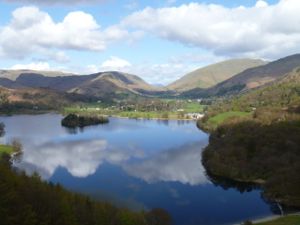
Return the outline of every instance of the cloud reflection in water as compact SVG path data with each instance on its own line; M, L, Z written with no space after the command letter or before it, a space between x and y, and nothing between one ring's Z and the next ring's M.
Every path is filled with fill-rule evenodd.
M201 163L201 148L205 146L203 142L198 142L190 144L179 147L181 148L167 150L155 155L155 156L142 160L138 162L124 165L123 167L126 172L132 176L139 178L149 183L153 183L162 181L171 182L179 182L185 184L196 185L208 182L205 173L204 169Z
M126 146L122 149L112 146L103 138L98 140L68 140L56 142L48 142L35 146L27 147L22 161L17 164L19 168L23 169L30 174L36 171L45 179L49 179L53 174L57 168L62 167L66 169L73 177L85 177L94 174L100 165L104 162L108 162L114 165L119 166L129 175L143 180L148 183L162 182L179 182L184 184L195 185L207 182L203 167L201 163L201 148L206 145L202 141L184 145L179 148L166 150L147 157L144 156L144 152L135 148L130 148ZM138 160L132 161L133 158Z
M110 148L106 140L67 140L68 141L53 142L49 142L39 145L30 147L25 149L25 153L21 162L17 164L17 167L24 169L28 174L36 171L45 179L50 178L58 167L66 168L71 175L77 177L85 177L94 174L99 166L105 161L115 164L119 164L127 160L132 157L138 157L142 154L136 150L124 150L122 151L114 148Z

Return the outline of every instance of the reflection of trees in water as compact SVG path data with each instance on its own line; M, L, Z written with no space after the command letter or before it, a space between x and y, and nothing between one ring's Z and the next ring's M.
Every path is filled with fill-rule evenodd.
M167 119L159 119L157 120L158 124L162 124L168 126L169 124L169 120Z
M241 193L247 192L251 192L253 190L258 190L262 188L257 184L250 182L241 182L237 181L227 178L219 176L214 175L206 171L207 176L210 181L216 186L220 186L221 187L225 190L227 190L231 188L233 188L237 190Z
M214 175L206 171L206 174L208 178L215 186L219 186L226 190L233 188L237 190L241 193L250 192L254 190L260 190L261 192L261 198L264 202L268 204L272 213L278 215L282 215L291 213L295 212L299 212L299 209L294 208L283 205L267 197L261 186L261 185L251 182L241 182L237 181L227 178L219 176Z
M84 127L76 127L72 128L64 127L64 128L68 134L75 135L73 134L83 133L84 131Z
M270 199L262 192L261 197L270 207L271 211L275 214L280 215L286 215L294 213L298 213L299 212L299 208L291 207L292 206L287 206Z
M5 132L4 127L5 129L5 127L4 123L0 122L0 137L4 136Z
M177 120L177 125L185 125L186 124L195 123L195 121L189 120Z

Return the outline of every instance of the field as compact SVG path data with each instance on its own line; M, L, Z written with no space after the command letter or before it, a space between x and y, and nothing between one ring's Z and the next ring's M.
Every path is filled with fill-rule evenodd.
M260 225L300 225L300 216L294 215L290 215L292 216L288 216L284 217L274 220L266 222L258 223L255 224Z
M65 107L63 113L66 114L70 113L87 114L94 114L112 116L134 118L139 118L152 119L156 118L163 119L190 119L184 114L191 113L202 113L205 106L197 102L182 101L170 100L165 99L158 103L150 104L143 104L131 105L130 109L125 105L118 106L114 105L94 104L83 105L81 106Z
M190 102L192 103L187 102L189 103L185 103L183 107L184 111L189 113L189 112L193 113L191 112L201 112L199 113L203 112L205 106L195 102Z
M229 119L231 118L242 117L246 117L251 115L251 113L247 112L233 111L229 111L227 112L221 113L214 116L210 118L209 117L208 123L209 123L214 126L217 126Z

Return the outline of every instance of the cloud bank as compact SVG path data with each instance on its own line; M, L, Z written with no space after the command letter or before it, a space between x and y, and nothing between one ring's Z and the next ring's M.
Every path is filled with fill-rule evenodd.
M253 7L246 7L242 6L233 8L229 8L221 5L194 3L186 4L176 7L154 8L148 7L130 15L122 21L123 26L141 30L155 35L161 38L182 43L189 46L194 46L211 51L217 55L242 56L255 56L271 58L293 53L300 51L300 0L281 0L276 4L270 5L265 1L259 0Z
M258 0L252 7L239 6L234 8L221 5L194 2L171 7L167 3L165 7L157 8L147 7L139 11L134 12L107 27L101 27L100 21L97 21L93 15L82 11L69 12L59 21L54 20L48 13L34 6L17 8L12 14L10 22L0 28L0 59L30 59L36 63L53 61L61 64L72 63L72 51L83 52L98 52L109 51L109 47L117 43L125 43L129 41L133 44L140 38L149 38L149 46L159 54L163 46L154 46L157 42L151 42L153 36L182 45L190 47L185 49L188 54L190 50L192 56L182 57L174 55L165 60L137 63L133 61L129 62L121 58L114 52L114 56L104 62L90 61L91 65L80 65L84 68L88 67L87 71L97 72L107 70L118 70L139 75L149 82L154 83L169 83L184 74L191 71L197 67L206 65L224 59L245 57L272 60L300 52L300 0L281 0L277 3L271 5L262 0ZM105 0L71 0L55 1L46 0L47 4L101 3ZM149 49L145 47L141 52L135 53L137 57L147 58L147 53ZM8 2L30 3L34 4L42 1L36 0L13 0ZM193 55L192 50L199 50L199 55ZM176 1L168 1L171 5ZM194 61L195 57L202 59ZM68 65L69 69L74 66ZM208 58L212 58L209 62Z
M128 36L128 32L115 26L111 26L104 29L99 25L92 15L81 11L75 11L67 14L61 22L54 22L50 15L36 7L22 7L15 10L12 14L12 19L8 25L0 29L0 56L20 59L24 58L33 53L39 53L45 55L49 55L55 58L62 58L62 53L58 50L100 51L104 51L108 45L115 41L122 39ZM58 51L56 54L50 51Z

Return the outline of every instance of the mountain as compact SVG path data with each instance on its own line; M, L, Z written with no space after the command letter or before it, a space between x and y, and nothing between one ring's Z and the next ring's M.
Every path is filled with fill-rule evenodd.
M298 114L300 111L300 67L299 67L288 73L282 77L274 81L256 89L251 90L242 95L234 100L236 105L242 106L241 109L245 110L247 105L248 110L252 107L257 109L264 108L270 113L273 109L286 111L288 108L288 111L298 110ZM269 114L269 119L271 117Z
M39 88L25 88L11 89L0 87L0 114L10 114L11 112L18 113L31 113L35 111L43 111L56 110L60 109L64 106L70 105L74 103L83 103L94 102L98 100L97 98L71 93L60 92L49 89Z
M233 60L228 60L204 67L187 74L178 80L174 82L166 87L171 90L175 90L180 92L190 90L196 88L208 88L213 86L223 81L228 79L237 74L247 69L267 64L266 62L258 59L231 59Z
M124 94L138 94L136 95L153 94L161 89L157 88L150 85L140 78L134 75L118 72L102 72L104 73L99 73L88 76L91 78L80 84L68 90L68 92L82 94L84 95L101 96Z
M4 71L0 76L0 86L12 89L29 88L45 88L61 92L72 93L89 96L106 98L107 97L116 97L119 95L127 94L143 95L155 93L162 90L159 88L155 88L148 84L140 78L134 75L118 72L105 72L88 75L78 75L58 73L51 72L47 73L39 71L23 71L21 73L14 71Z
M103 72L87 75L77 75L58 72L52 72L25 70L0 70L0 86L10 89L35 88L48 89L64 93L72 93L84 96L88 96L105 100L111 100L115 98L126 98L130 96L160 96L171 97L175 95L179 92L181 97L200 98L229 95L239 93L262 86L279 79L296 68L300 66L300 54L296 54L268 63L261 60L249 59L237 59L229 60L208 66L190 73L167 87L157 87L149 84L137 76L125 73L113 71L107 72Z
M15 80L22 74L32 74L37 73L44 76L49 77L67 76L73 75L75 75L71 73L67 73L58 71L41 71L31 70L27 70L23 69L25 70L0 70L0 78L6 78L11 80Z
M198 88L191 90L187 91L181 95L183 96L194 97L204 97L219 96L230 95L240 93L245 91L263 86L267 84L283 77L288 73L292 72L296 68L300 67L300 54L296 54L268 63L268 64L248 69L208 89L202 89Z

